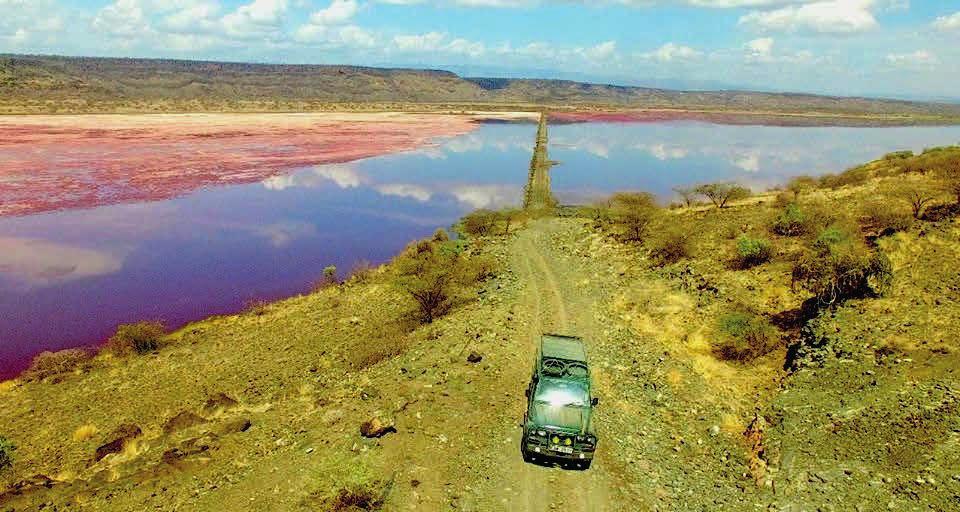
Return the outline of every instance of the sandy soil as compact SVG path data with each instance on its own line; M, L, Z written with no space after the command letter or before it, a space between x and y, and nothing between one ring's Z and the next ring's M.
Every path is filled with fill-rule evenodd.
M474 129L476 121L491 118L487 114L457 115L382 113L335 113L327 114L224 114L21 116L0 117L0 216L19 215L124 202L166 199L209 185L255 182L305 166L341 162L408 150L429 144L435 138L461 135ZM495 119L516 120L517 115L497 113Z

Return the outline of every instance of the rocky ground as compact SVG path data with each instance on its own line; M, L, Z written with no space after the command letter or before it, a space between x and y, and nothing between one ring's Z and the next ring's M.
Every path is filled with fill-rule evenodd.
M659 269L638 248L615 241L584 218L532 219L512 235L472 240L470 249L496 258L497 275L471 291L450 314L429 325L413 328L404 320L412 305L383 268L366 282L353 282L237 315L208 319L173 333L170 345L154 355L120 361L102 355L92 369L36 382L9 381L0 386L0 433L17 445L14 465L0 474L0 510L479 510L955 510L960 507L960 414L956 319L960 317L957 272L943 261L960 261L960 227L952 219L880 241L898 268L891 292L883 298L851 301L812 322L823 343L803 353L794 372L784 371L789 333L780 349L750 364L716 360L710 349L716 315L734 302L752 301L771 312L795 309L804 297L788 290L787 262L777 258L762 270L736 271L722 264L729 239L722 229L703 229L697 258ZM564 331L586 338L600 402L595 419L601 447L593 467L585 472L524 464L518 450L524 395L539 332ZM758 224L767 214L764 205L751 204L721 212L696 210L680 214L704 223ZM919 266L936 270L919 278L910 272Z

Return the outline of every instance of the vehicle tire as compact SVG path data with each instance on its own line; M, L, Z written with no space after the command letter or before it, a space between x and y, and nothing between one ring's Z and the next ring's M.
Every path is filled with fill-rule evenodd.
M532 458L529 452L525 448L521 447L521 454L524 462L529 463L531 462Z
M592 463L592 459L590 460L585 460L582 464L582 470L586 470L590 468Z

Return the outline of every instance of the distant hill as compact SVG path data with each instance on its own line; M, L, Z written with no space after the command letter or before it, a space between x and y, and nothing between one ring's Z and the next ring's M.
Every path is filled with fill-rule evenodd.
M274 110L341 108L360 108L376 104L385 109L396 103L430 106L539 106L555 108L666 108L872 116L904 116L927 122L952 122L960 119L960 105L892 100L738 91L683 91L586 83L564 80L489 78L463 78L449 71L378 68L334 65L291 65L172 60L11 55L0 55L0 113L57 112Z

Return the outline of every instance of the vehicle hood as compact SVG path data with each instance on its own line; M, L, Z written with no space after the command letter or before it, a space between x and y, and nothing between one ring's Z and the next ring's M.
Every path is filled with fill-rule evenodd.
M531 412L531 420L540 427L553 427L579 433L588 433L592 431L591 424L591 408L582 406L560 406L543 403L534 403Z

